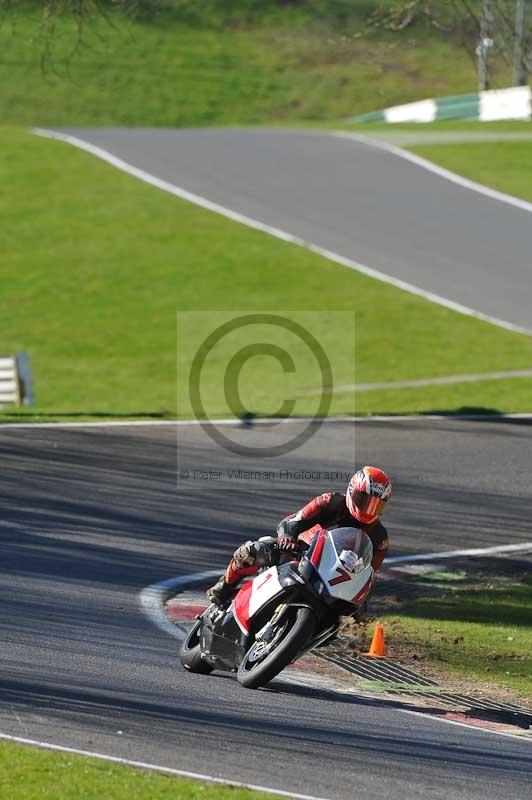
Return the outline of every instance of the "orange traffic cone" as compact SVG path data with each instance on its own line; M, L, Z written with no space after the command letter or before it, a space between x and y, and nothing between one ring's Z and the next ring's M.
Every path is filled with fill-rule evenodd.
M369 652L362 655L379 658L383 658L387 656L387 653L384 638L384 629L382 625L377 625L373 637Z

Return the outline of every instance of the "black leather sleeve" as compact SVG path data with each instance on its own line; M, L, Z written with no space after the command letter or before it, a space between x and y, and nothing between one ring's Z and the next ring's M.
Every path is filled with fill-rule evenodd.
M279 523L277 530L277 536L286 536L296 540L299 534L308 529L311 525L306 520L284 519Z
M295 514L288 516L279 523L276 534L289 536L294 539L300 534L317 524L327 525L332 520L334 503L332 498L336 496L331 493L325 493L312 499ZM343 496L338 495L344 504Z

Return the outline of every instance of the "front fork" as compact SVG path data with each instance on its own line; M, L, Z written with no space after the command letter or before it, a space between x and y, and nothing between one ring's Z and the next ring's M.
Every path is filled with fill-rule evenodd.
M272 617L261 630L258 631L255 637L256 641L267 643L271 640L275 633L277 628L282 624L284 618L290 608L299 607L306 607L313 610L312 605L308 603L284 603L277 606ZM318 635L312 638L303 649L300 656L323 644L335 636L339 627L339 621L335 620L333 624L320 631Z
M267 643L270 641L274 634L276 629L282 622L292 604L284 603L280 603L276 608L270 620L259 630L255 636L255 640Z

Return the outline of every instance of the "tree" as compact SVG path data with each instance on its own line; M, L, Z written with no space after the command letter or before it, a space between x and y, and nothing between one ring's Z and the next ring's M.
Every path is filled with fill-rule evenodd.
M489 82L489 63L491 53L496 54L508 64L514 63L515 84L526 83L528 74L532 69L532 0L392 0L391 4L377 10L371 17L373 24L398 32L421 22L435 27L459 40L472 56L477 58L479 70L479 85L486 89Z
M57 27L60 20L67 20L71 25L72 34L69 40L69 53L63 58L67 63L86 42L85 39L87 28L94 25L100 19L112 25L111 12L121 11L133 16L151 2L144 0L33 0L33 3L26 3L21 11L26 14L30 10L34 10L36 23L34 40L38 43L41 65L44 72L55 70L55 45L57 41ZM9 20L16 22L19 5L18 0L0 0L0 24L4 24Z

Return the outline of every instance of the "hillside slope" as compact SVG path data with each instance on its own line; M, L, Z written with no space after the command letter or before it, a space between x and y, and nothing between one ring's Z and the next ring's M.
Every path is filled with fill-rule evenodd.
M189 126L219 124L261 124L335 119L425 97L472 91L476 85L475 67L468 54L441 33L422 24L395 34L370 28L367 23L368 12L379 3L306 2L284 5L279 0L216 2L189 0L159 0L159 8L134 17L112 12L107 22L101 18L85 26L82 43L78 42L74 23L68 18L58 19L51 52L47 51L35 3L16 8L0 28L0 117L5 123L48 125L126 125Z

